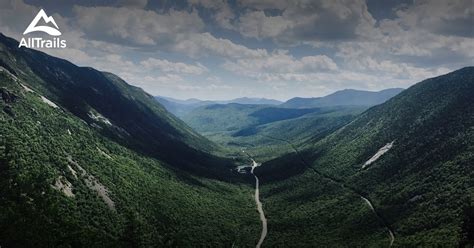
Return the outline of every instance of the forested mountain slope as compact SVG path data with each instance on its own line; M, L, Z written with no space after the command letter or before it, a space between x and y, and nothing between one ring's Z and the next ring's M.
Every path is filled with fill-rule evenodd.
M301 241L301 232L318 240L325 231L329 232L324 238L329 242L337 242L338 237L355 229L365 236L347 235L345 242L357 246L362 239L369 246L378 247L389 242L387 228L391 229L395 235L394 247L452 247L473 245L474 175L472 168L474 161L474 67L467 67L454 72L418 83L383 104L371 108L347 125L318 142L295 148L298 152L269 162L255 171L267 184L262 187L269 220L269 227L280 233ZM370 225L360 228L358 223L370 217L370 209L365 205L365 215L362 211L364 204L360 195L370 200L381 218L378 222L379 228L371 229ZM330 231L323 228L330 226L334 219L325 217L323 213L330 213L338 218L345 218L347 225L341 225ZM285 180L269 183L274 178L280 178L290 168L292 164L296 174ZM353 202L329 192L330 188L352 197ZM282 244L277 234L274 239L269 238L269 243ZM295 218L301 218L301 222L294 222ZM376 236L384 231L386 236ZM290 211L292 218L286 218ZM326 183L331 187L321 187Z
M271 247L388 247L393 243L393 247L472 247L474 243L474 106L474 67L469 67L418 83L382 104L370 108L350 107L287 108L272 106L231 104L206 106L211 121L205 118L198 121L199 131L225 136L223 144L234 144L233 159L216 156L225 153L219 147L195 132L183 122L172 115L141 89L131 86L113 74L76 66L66 61L29 49L19 49L16 41L0 35L0 247L196 247L253 247L259 236L260 226L248 174L237 175L233 169L237 162L247 163L250 158L270 158L281 155L254 169L260 181L260 196L268 223L268 234L262 246Z
M210 154L217 147L170 114L149 95L138 88L130 86L116 76L89 68L78 67L66 61L30 49L18 49L18 42L1 35L0 45L0 246L5 247L134 247L193 246L198 243L213 246L253 246L258 238L259 223L249 185L239 183L230 169L233 163Z
M338 107L331 107L304 109L295 109L264 105L230 104L216 104L199 107L183 117L183 120L196 130L211 140L231 150L234 150L240 153L242 148L247 148L252 149L254 156L264 160L276 157L289 152L286 146L282 146L281 142L274 138L284 138L296 143L303 143L309 140L320 139L348 123L364 110L367 107L354 107L350 106Z
M356 116L371 106L382 103L402 91L402 89L389 89L378 92L351 90L342 90L324 97L314 98L295 98L279 105L228 104L211 104L197 107L178 116L194 129L213 141L226 147L239 150L243 147L252 148L256 156L260 159L265 160L277 157L289 152L288 146L282 146L280 138L299 144L307 142L315 142L353 120ZM172 105L166 103L169 109L175 109Z
M290 119L302 116L309 113L320 112L327 112L326 110L320 109L290 109L264 105L255 105L231 103L229 104L216 104L199 107L183 117L183 120L196 130L200 132L217 131L236 131L245 128L277 121L282 120Z
M78 67L67 61L50 56L44 53L28 49L18 48L18 42L0 34L0 65L15 76L24 81L25 85L34 89L40 94L96 128L104 135L125 146L138 151L163 160L178 167L196 171L213 166L221 167L228 163L224 160L210 155L210 153L217 152L219 148L200 135L195 132L183 122L168 112L150 95L139 88L131 86L115 75L86 67Z

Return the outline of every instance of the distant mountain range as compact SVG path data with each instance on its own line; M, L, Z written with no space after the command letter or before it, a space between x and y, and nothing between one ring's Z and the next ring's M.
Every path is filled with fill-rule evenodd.
M183 117L199 107L217 104L227 104L234 103L246 105L272 105L287 108L312 108L338 106L361 106L368 107L380 104L401 92L403 88L392 88L376 92L370 91L347 89L335 92L329 95L323 97L309 98L304 98L296 97L284 102L272 99L260 98L251 98L245 97L222 101L217 101L201 100L193 98L185 100L181 100L168 97L156 96L155 99L159 102L169 111L179 117Z
M230 100L215 101L207 100L201 100L193 98L185 100L181 100L169 97L155 96L155 99L163 105L166 109L174 114L179 117L183 116L195 109L201 106L211 105L216 104L227 104L234 103L241 104L264 105L277 105L283 103L280 101L272 99L260 98L252 98L246 97L238 98Z
M263 128L258 126L269 123L298 118L298 122L285 122L285 125L291 125L293 130L301 130L305 123L313 123L316 116L319 120L320 114L326 115L333 112L354 113L358 113L370 107L384 102L397 94L404 89L396 88L376 92L346 89L334 93L327 96L315 98L294 98L278 105L227 103L195 102L192 104L180 104L175 102L171 102L163 99L161 102L168 110L175 113L183 120L194 129L200 132L210 132L233 131L237 135L245 133L248 134L248 130L259 130ZM307 132L312 131L308 127ZM305 116L310 118L299 118ZM241 132L237 131L242 128Z
M289 100L280 106L286 107L293 108L312 108L317 107L340 106L372 106L377 105L382 103L404 90L401 88L392 88L376 92L359 90L349 89L342 90L323 97L309 98L304 98L296 97Z
M232 103L245 104L264 105L277 105L282 103L282 102L277 100L264 98L257 98L241 97L243 98L238 98L227 101L218 101L215 103L223 104Z
M264 98L257 98L245 97L237 98L230 100L202 100L194 98L192 98L184 100L177 99L169 97L160 96L156 96L157 100L163 99L167 100L167 101L180 104L191 105L197 105L220 104L226 104L233 103L244 104L267 105L277 105L283 103L283 102L277 100Z

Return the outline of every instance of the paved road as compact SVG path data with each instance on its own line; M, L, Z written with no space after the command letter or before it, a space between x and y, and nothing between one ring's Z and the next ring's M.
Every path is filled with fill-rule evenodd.
M380 219L380 217L373 206L371 202L371 201L366 198L362 196L360 196L366 203L374 214ZM395 240L395 238L394 234L390 228L387 228L387 229L389 233L390 239L390 243L389 247L391 247L393 244Z
M260 248L263 242L264 241L268 231L267 226L267 220L265 216L262 204L259 197L259 181L258 177L254 173L254 169L260 165L260 164L255 161L250 155L243 150L241 151L246 154L251 159L252 163L251 169L251 173L255 178L255 196L254 196L257 207L257 209L259 213L260 219L262 223L262 229L261 233L260 238L256 246L256 248Z
M267 220L265 216L261 201L260 202L259 195L259 181L258 177L254 174L254 170L259 164L252 159L252 165L251 174L254 175L256 181L255 188L255 200L262 224L262 229L260 238L256 246L256 248L260 248L267 234Z

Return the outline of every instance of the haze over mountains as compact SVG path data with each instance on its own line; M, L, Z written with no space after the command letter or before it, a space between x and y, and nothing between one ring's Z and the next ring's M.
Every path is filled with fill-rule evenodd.
M249 98L245 97L224 101L214 101L194 99L181 100L168 97L156 96L155 98L169 111L180 117L183 117L199 107L217 104L228 104L233 103L251 105L278 105L279 107L294 108L311 108L337 106L363 106L368 107L382 103L402 91L404 89L398 88L394 88L392 89L388 89L377 92L359 90L347 89L335 92L327 96L314 98L304 98L296 97L284 102L272 99L260 98Z
M212 101L213 100L202 100L194 98L192 98L184 100L175 99L170 97L156 96L157 101L165 100L179 104L192 105L199 104L197 105L212 104L226 104L230 103L247 104L258 104L277 105L282 103L283 102L277 100L264 98L255 98L245 97L237 98L229 100L224 100L220 101L216 100Z
M472 247L474 243L474 106L474 67L466 67L445 75L425 80L405 90L395 89L374 93L346 90L322 98L298 99L279 105L234 103L201 105L177 118L152 96L112 74L73 64L37 51L18 47L18 41L0 35L0 220L0 245L7 247L195 247L251 247L257 244L262 228L253 194L259 194L268 224L268 232L261 247ZM255 178L239 169L261 162L253 171L260 181L260 193L254 191ZM201 102L192 100L174 104L193 105Z
M166 105L168 110L176 114L191 127L215 142L225 146L234 146L237 138L241 143L247 141L254 144L265 143L263 136L273 136L286 137L297 142L304 142L305 138L313 136L312 131L328 132L349 122L358 114L371 106L383 103L404 89L389 89L378 92L351 90L345 89L326 96L315 98L293 98L283 103L277 105L255 104L242 104L234 103L220 104L210 103L193 105L184 111L183 105L179 106L173 105Z
M377 105L382 103L401 92L404 89L400 88L394 88L390 89L387 89L377 92L347 89L335 92L329 95L323 97L311 98L302 98L296 97L289 100L282 104L281 106L295 108L327 107L330 106L372 106Z
M201 100L193 98L185 100L181 100L168 97L156 96L156 100L162 104L167 110L171 112L177 116L182 116L201 106L211 105L216 104L228 104L232 103L243 104L266 105L277 105L283 103L280 101L272 99L260 98L250 98L246 97L238 98L230 100L221 101Z

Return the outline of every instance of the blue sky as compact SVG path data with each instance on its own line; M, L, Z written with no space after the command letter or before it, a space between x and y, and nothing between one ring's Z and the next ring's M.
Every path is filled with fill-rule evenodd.
M292 1L272 0L197 0L163 1L129 0L75 1L4 0L0 2L0 32L17 39L21 38L24 30L41 8L54 17L68 44L66 49L44 49L47 53L67 59L81 66L89 66L117 74L131 84L141 87L151 94L178 98L225 99L240 97L263 97L283 100L297 96L304 97L319 96L347 88L377 90L393 87L407 87L421 80L473 64L474 52L474 8L472 0L443 1L439 0L412 1L348 0L296 0Z

